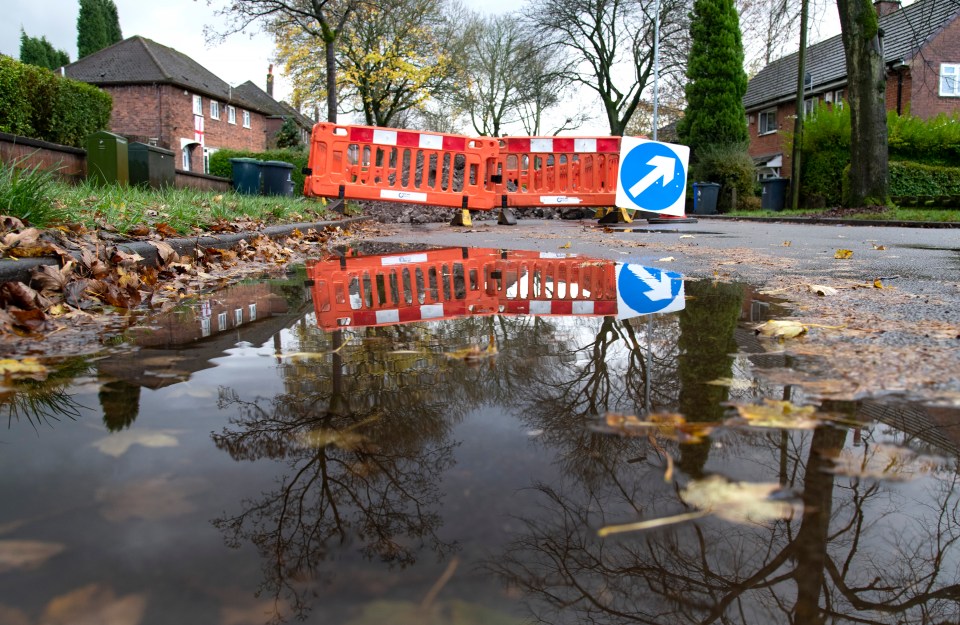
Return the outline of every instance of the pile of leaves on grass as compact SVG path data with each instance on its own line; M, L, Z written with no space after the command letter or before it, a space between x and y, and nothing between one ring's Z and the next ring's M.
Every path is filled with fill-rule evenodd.
M160 228L152 229L139 239L156 248L156 263L146 263L139 254L124 251L111 233L77 226L43 230L28 227L16 218L0 216L0 258L22 259L43 257L56 259L56 264L38 265L27 282L11 281L0 283L0 355L48 353L51 346L50 337L64 333L73 334L76 345L66 346L71 353L95 351L112 336L122 332L144 314L167 312L186 298L222 288L251 275L284 273L288 265L322 253L353 234L338 226L329 226L323 230L294 231L283 240L275 240L257 232L228 249L212 247L200 248L196 255L181 255L164 239L177 233ZM253 224L224 224L215 229L220 232L250 230Z

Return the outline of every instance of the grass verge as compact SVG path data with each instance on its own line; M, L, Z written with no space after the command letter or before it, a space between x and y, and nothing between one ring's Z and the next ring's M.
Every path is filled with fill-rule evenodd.
M805 209L776 211L764 210L735 211L723 214L733 217L802 218L832 218L856 220L904 221L925 222L960 222L960 209L916 208L902 208L898 207L874 210L868 209Z
M0 167L0 214L12 215L33 226L44 228L58 224L81 224L89 228L108 227L122 233L141 226L151 227L162 223L183 234L206 229L219 222L260 221L267 223L286 223L321 218L327 213L322 201L305 198L242 195L235 192L219 192L169 188L159 190L122 186L99 187L87 182L75 186L56 180L50 173L37 169L22 169L5 164Z

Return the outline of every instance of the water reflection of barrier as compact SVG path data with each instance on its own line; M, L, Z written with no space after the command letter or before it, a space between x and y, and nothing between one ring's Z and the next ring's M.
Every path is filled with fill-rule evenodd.
M308 266L318 324L326 329L348 326L374 326L476 315L510 314L553 315L611 315L617 312L616 262L562 254L488 249L447 248L438 250L389 255L327 257Z

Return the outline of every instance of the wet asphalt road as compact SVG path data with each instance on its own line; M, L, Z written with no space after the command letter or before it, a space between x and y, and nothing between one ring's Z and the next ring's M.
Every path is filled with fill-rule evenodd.
M710 277L718 260L745 249L758 255L788 259L791 265L784 271L812 278L817 276L858 281L886 278L901 288L935 291L960 297L960 230L950 229L809 225L702 219L692 224L647 225L645 221L604 229L591 220L573 221L522 221L516 226L505 226L475 221L472 230L441 224L407 227L397 234L383 239L401 242L570 252L661 266L658 262L668 250L673 259L667 267L693 277ZM746 282L763 282L771 276L769 268L749 262L752 258L743 258L744 264L726 267ZM834 256L839 248L853 251L851 259L839 263Z

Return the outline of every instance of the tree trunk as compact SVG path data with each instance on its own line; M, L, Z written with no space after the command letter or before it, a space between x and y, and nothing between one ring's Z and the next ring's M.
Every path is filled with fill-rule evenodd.
M887 134L885 100L886 77L880 38L879 20L870 0L837 0L838 10L845 52L848 81L847 94L851 115L851 164L845 201L849 206L882 205L889 203Z
M336 62L335 54L336 48L336 41L335 37L325 37L326 76L327 88L327 121L331 123L336 123L337 119L337 85Z

